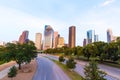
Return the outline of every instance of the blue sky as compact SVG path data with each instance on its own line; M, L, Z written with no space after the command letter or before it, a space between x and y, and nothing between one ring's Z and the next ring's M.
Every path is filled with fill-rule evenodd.
M76 40L76 44L78 45L82 45L84 37L85 39L86 37L86 31L91 29L95 30L96 34L100 35L99 36L99 40L102 41L106 41L106 31L109 27L110 28L113 30L113 34L116 36L120 36L120 0L0 0L0 41L6 41L6 42L14 40L18 40L19 37L22 32L22 31L27 30L30 32L29 37L30 39L34 41L35 39L35 33L39 32L43 33L45 24L46 25L50 25L52 26L54 30L59 32L61 36L65 37L65 41L67 44L68 40L68 28L73 25L76 26L76 35L77 33Z

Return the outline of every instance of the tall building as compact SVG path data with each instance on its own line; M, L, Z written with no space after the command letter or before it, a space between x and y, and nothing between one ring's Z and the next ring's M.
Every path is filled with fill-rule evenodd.
M36 33L35 44L35 45L37 49L37 50L41 50L42 48L42 34L40 33Z
M44 37L43 50L50 49L48 48L53 48L53 44L54 36L54 31L50 25L45 25Z
M108 29L107 32L107 41L109 44L112 40L113 34L111 29Z
M58 43L57 47L60 48L64 46L64 37L59 37L58 39Z
M75 26L71 26L70 28L69 26L69 42L68 40L69 44L70 49L71 48L75 47L76 41L76 27Z
M58 42L58 36L59 38L58 33L56 30L54 33L54 39L53 48L57 48Z
M98 35L96 35L98 34L94 35L94 41L97 42L99 41Z
M95 37L94 39L95 35L95 31L94 30L91 30L87 31L87 41L89 45L90 43L94 42Z
M83 42L83 46L86 46L87 44L87 39L84 39Z
M107 42L110 43L112 41L116 41L117 40L117 36L114 36L111 29L108 29L107 32Z
M19 41L20 45L21 44L25 43L29 41L28 37L29 33L28 31L24 31L23 31L21 36L20 34Z

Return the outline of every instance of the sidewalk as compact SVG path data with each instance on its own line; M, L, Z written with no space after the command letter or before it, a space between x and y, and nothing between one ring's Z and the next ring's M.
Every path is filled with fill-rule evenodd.
M35 60L32 60L30 64L22 65L22 69L18 71L18 74L17 74L15 78L14 76L14 80L32 80L33 77L35 72L36 72L36 70L37 64ZM1 80L9 80L9 77L8 79L7 74L9 70L7 67L4 71L3 69L3 73L1 70L0 74L0 78L2 74L3 75L4 73L4 77L0 79Z

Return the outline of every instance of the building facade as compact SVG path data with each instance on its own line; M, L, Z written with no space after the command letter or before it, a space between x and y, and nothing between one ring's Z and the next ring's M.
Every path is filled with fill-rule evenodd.
M19 41L20 45L21 44L25 43L29 41L28 37L29 33L29 31L24 31L23 31L21 36L20 34Z
M109 44L112 40L113 34L111 29L108 29L107 32L107 41Z
M35 41L35 45L37 49L37 50L41 50L42 48L42 34L40 33L36 33Z
M54 39L53 48L57 48L58 42L58 36L59 38L58 33L56 30L54 33Z
M87 31L87 41L89 45L90 43L94 42L95 37L94 39L95 35L95 31L94 30L91 30Z
M68 38L69 47L71 48L75 47L76 41L76 27L75 26L71 26L70 28L69 26L69 40Z
M96 33L94 36L94 42L98 42L99 41L99 37Z
M54 35L54 31L50 25L45 25L44 37L43 50L50 49L48 48L53 48Z
M87 44L87 39L84 39L83 42L83 46L86 46Z
M64 37L59 37L58 39L58 43L57 47L60 48L64 46Z

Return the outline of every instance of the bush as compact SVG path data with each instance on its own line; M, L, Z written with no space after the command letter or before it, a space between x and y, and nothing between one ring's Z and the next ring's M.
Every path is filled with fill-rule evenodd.
M59 62L64 62L65 60L63 56L60 56L59 58Z
M74 58L71 57L67 60L66 65L67 67L71 69L74 69L76 66L76 61L75 63Z
M17 69L14 65L12 68L10 68L8 75L8 77L12 78L11 79L17 75Z

